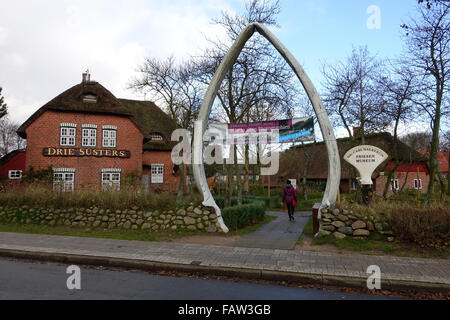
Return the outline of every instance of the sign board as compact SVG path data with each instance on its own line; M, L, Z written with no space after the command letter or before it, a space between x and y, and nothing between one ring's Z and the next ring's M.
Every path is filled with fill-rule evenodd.
M100 157L119 158L131 158L131 153L127 150L104 149L82 148L59 148L47 147L43 149L43 155L47 157L95 157L102 158Z
M344 155L344 160L354 166L358 171L361 177L360 181L362 185L373 185L371 178L372 174L377 167L389 157L383 150L374 146L366 145L362 145L351 149Z
M210 124L210 131L215 138L214 141L218 143L222 142L227 145L241 145L261 142L269 144L272 143L285 143L313 141L315 137L314 128L314 117L301 118L282 120L266 121L250 123L236 124L230 124L214 123Z
M296 191L297 189L297 180L295 179L289 179L289 180L294 188Z

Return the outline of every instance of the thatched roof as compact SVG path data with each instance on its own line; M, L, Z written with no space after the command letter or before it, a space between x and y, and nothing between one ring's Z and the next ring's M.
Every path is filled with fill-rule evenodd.
M148 151L170 151L175 146L176 142L172 142L171 139L172 132L176 129L176 125L172 119L154 103L150 101L136 101L134 100L118 99L129 111L132 115L141 131L143 132L148 142L144 143L143 150ZM160 134L164 139L161 141L151 141L149 138L152 133Z
M17 132L21 137L26 139L26 128L46 111L73 112L117 115L130 118L136 125L144 135L144 150L168 151L172 149L175 144L170 141L171 135L176 126L170 117L151 101L139 101L123 99L118 99L109 91L97 82L93 82L89 81L78 84L62 93L43 106L38 110L27 120L20 126ZM153 133L157 133L163 137L163 141L151 141L150 136ZM96 98L95 104L91 99L85 100L86 97Z
M321 143L302 145L304 146L296 146L282 153L280 159L280 168L278 176L283 177L303 177L303 173L305 168L306 158L306 153L311 155L310 165L307 176L308 179L317 180L327 179L328 175L328 156L325 144L322 141ZM393 146L394 138L388 133L379 133L365 136L365 142L366 144L375 146L385 151L389 156L387 160L377 168L372 177L378 177L380 172L384 171L387 163L393 160ZM356 143L347 137L342 139L337 139L338 147L341 160L341 179L348 179L353 178L354 171L352 166L342 159L345 153L353 147L361 144L358 138ZM399 160L404 163L415 162L422 162L426 163L426 158L419 153L400 141L398 141Z
M88 82L78 84L62 93L43 106L38 110L20 126L16 133L23 138L27 138L25 131L27 127L45 112L50 110L54 111L67 112L94 113L118 115L131 117L131 114L127 108L123 106L113 94L97 82ZM96 96L96 103L88 103L83 101L86 95Z

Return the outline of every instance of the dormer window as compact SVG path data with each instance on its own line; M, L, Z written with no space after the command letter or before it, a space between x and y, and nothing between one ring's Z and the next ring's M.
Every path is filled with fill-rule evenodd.
M161 134L157 133L151 133L150 136L150 140L153 141L163 141L163 136Z
M97 97L96 95L91 93L88 93L83 96L83 102L86 103L97 103Z

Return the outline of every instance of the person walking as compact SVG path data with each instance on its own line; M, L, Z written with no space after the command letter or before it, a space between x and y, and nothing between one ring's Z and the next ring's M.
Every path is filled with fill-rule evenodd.
M289 217L289 221L291 221L295 220L294 215L294 209L296 205L297 198L297 194L295 189L292 185L290 181L289 179L283 191L283 202L285 202L287 207Z

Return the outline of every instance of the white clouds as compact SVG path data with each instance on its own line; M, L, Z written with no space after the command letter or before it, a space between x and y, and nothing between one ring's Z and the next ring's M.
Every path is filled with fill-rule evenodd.
M172 54L182 59L196 53L207 44L202 33L211 37L219 31L210 24L211 18L219 15L221 10L229 10L231 6L227 0L168 1L130 0L126 1L86 0L41 0L39 1L9 1L4 3L0 12L0 83L10 108L11 118L16 121L22 122L38 108L58 94L81 81L81 73L89 66L93 79L97 80L119 97L138 98L130 91L126 90L126 85L145 56L165 57Z
M4 45L6 43L7 39L7 30L1 26L0 27L0 46Z

